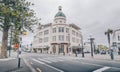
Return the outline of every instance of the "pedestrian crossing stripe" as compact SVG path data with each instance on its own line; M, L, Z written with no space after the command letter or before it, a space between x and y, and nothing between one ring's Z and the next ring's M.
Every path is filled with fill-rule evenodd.
M59 62L50 58L43 58L45 59L52 62Z
M48 57L46 58L36 58L39 60L43 62L49 63L56 62L64 61L64 58L54 58Z
M44 59L39 58L37 59L48 63L53 63L49 61Z
M64 61L64 59L58 58L47 58L50 59L57 61Z
M47 63L59 62L67 60L72 60L74 58L69 57L65 58L67 57L43 57L41 58L37 58L37 60Z

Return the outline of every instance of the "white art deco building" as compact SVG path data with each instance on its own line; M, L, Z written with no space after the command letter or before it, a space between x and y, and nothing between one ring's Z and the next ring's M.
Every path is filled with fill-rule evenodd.
M115 50L115 54L116 52L119 56L120 54L120 29L116 29L115 31L114 29L113 40L113 45L117 45L116 46L114 50Z
M54 20L53 23L45 24L39 27L38 28L38 29L35 36L34 37L33 43L32 44L32 48L33 52L48 53L53 53L58 54L63 53L67 54L65 53L72 53L76 52L76 51L80 53L81 51L81 35L80 28L76 25L72 23L73 24L67 24L66 20L67 21L65 14L62 12L62 8L60 5L58 8L58 13L54 16Z

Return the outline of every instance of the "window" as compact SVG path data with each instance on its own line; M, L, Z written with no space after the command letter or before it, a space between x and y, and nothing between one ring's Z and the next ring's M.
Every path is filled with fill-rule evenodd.
M66 28L66 33L69 33L69 28Z
M76 36L78 37L78 32L76 32Z
M53 36L52 39L54 41L56 41L56 36Z
M72 29L72 34L75 35L75 31L73 30Z
M41 33L40 31L39 36L42 36L42 32Z
M56 33L56 28L53 28L53 33Z
M40 38L39 41L39 43L42 43L42 38Z
M69 36L66 36L66 41L70 41L70 40Z
M62 21L59 22L62 23Z
M59 27L59 32L64 32L64 27Z
M44 40L44 42L48 42L48 37L45 37Z
M81 34L79 34L79 37L81 37Z
M59 41L64 41L64 35L59 35Z
M45 30L44 32L44 36L45 35L49 34L49 30Z
M76 43L79 43L79 39L76 38Z
M72 42L75 42L75 37L72 37Z

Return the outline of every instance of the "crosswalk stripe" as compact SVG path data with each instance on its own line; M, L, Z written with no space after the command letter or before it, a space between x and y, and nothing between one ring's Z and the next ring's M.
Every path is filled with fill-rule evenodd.
M58 57L58 59L65 60L70 60L70 59L63 57Z
M56 70L60 72L64 72L64 71L52 66L40 61L36 60L37 59L32 59L32 60L37 62L41 64L45 64L44 65Z
M63 61L63 60L56 58L48 58L55 61Z
M59 62L50 58L43 58L45 59L52 62Z
M54 59L58 61L64 61L64 60L56 58L51 58Z
M49 63L53 63L49 61L44 59L38 58L39 60Z
M43 62L39 61L35 59L32 59L32 60L37 62L41 64L46 64Z

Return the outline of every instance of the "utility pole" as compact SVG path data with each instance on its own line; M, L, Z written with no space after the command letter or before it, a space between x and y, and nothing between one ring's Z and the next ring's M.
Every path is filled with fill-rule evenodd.
M93 44L94 38L90 37L89 41L90 39L91 49L91 57L93 57Z

